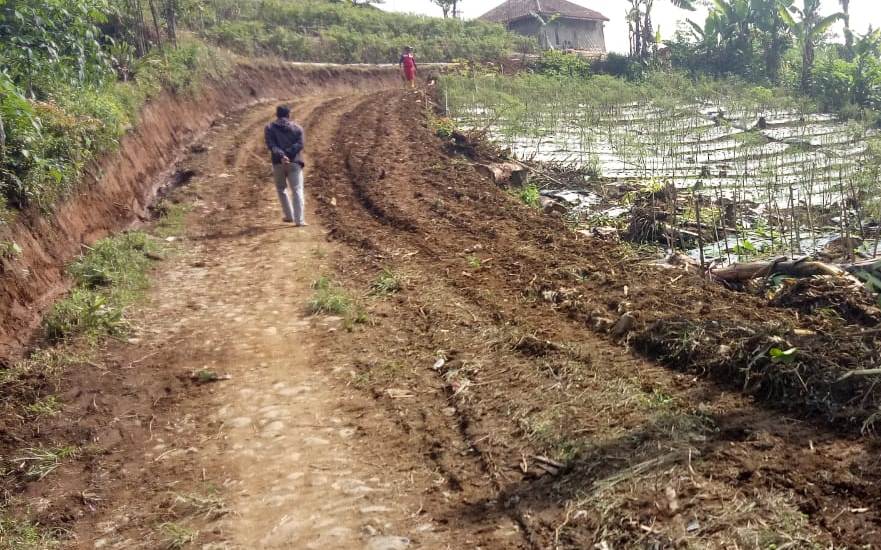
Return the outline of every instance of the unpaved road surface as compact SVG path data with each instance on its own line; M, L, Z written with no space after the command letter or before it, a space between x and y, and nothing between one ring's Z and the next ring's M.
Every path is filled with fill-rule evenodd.
M150 300L140 311L137 335L117 351L117 364L145 373L170 373L182 381L154 400L162 405L122 458L97 463L95 477L105 480L102 493L75 522L78 548L299 548L392 550L406 548L795 548L872 545L881 542L876 444L854 435L840 435L818 423L764 407L701 378L677 372L632 355L623 344L593 332L585 321L564 313L542 289L587 285L598 307L616 308L619 295L643 292L630 277L632 259L616 257L608 246L571 235L559 221L543 217L479 176L466 158L445 152L424 121L425 97L420 93L391 91L353 96L305 98L294 103L294 114L308 130L308 229L282 224L261 140L273 107L266 104L220 122L203 141L207 149L184 162L197 176L172 199L191 205L178 256L167 259L155 274ZM324 276L355 299L365 314L359 319L307 314L313 283ZM188 376L202 369L222 375L223 380L199 385ZM645 291L663 308L667 283ZM718 290L705 290L708 303L729 300ZM390 290L376 282L391 275L401 288Z

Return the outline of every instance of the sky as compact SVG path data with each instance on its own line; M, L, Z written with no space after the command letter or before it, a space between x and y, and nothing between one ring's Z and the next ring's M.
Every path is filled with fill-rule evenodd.
M628 30L625 15L629 2L625 0L569 0L575 3L598 11L610 19L605 28L607 50L622 53L628 53ZM653 19L663 38L672 38L679 24L689 18L702 24L706 14L706 8L702 8L695 12L690 12L672 7L667 0L656 0L653 12ZM871 24L875 28L881 27L881 0L851 0L851 24L855 31L861 33L866 32ZM428 0L385 0L385 4L380 7L387 10L441 16L442 10ZM478 17L502 2L502 0L460 0L460 10L464 18L473 18ZM831 14L840 9L838 0L823 0L823 14ZM839 26L837 33L841 35Z

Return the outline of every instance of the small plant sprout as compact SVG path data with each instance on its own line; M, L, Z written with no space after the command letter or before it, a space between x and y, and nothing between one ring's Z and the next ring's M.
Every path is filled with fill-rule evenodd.
M181 550L191 543L195 542L199 535L198 531L187 527L178 523L170 522L160 524L159 530L165 550Z
M477 270L481 269L483 264L482 260L478 257L473 255L469 255L466 259L468 266L473 270Z
M516 193L519 199L525 204L533 208L539 208L540 204L540 189L534 184L528 184L517 191Z
M404 287L404 283L401 276L388 268L384 268L379 277L375 280L371 286L371 294L379 296L387 296L401 291Z
M773 363L778 364L792 364L797 358L797 348L790 348L785 350L780 348L774 347L769 350L769 355Z

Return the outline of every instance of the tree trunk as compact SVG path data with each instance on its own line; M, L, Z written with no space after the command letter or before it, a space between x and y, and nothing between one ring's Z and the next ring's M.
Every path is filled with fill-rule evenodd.
M850 24L850 15L849 8L850 0L840 0L844 17L845 48L848 62L852 60L854 56L854 43L852 30Z
M177 7L177 0L166 0L166 22L168 35L173 47L177 47L176 27Z
M161 27L159 23L158 13L155 5L153 0L149 0L149 5L154 25L154 29L156 34L156 38L159 48L162 49L162 36Z
M814 47L812 42L807 37L803 49L803 62L801 78L801 86L803 92L809 92L811 85L811 76L814 59Z
M766 70L769 80L775 85L779 84L780 77L781 55L781 51L783 47L782 26L779 16L775 16L775 22L772 31L772 37L766 55Z

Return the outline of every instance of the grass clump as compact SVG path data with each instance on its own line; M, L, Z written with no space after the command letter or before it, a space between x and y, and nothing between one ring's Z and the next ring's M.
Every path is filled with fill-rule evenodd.
M36 481L44 478L57 469L65 460L76 457L79 452L78 448L71 446L58 446L60 447L47 448L43 447L37 448L31 448L22 450L20 454L11 460L16 469L24 475L27 479Z
M366 313L353 297L330 278L323 276L313 283L314 297L309 301L308 308L309 313L313 315L336 315L344 318L349 326L354 324L366 322Z
M534 184L529 184L516 191L516 196L526 205L533 208L540 208L540 189Z
M85 362L89 359L61 348L52 348L35 351L27 358L16 362L5 368L0 368L0 391L7 396L15 393L25 385L29 379L38 378L52 383L59 378L64 368L73 364Z
M160 525L159 530L162 540L163 548L167 550L180 550L197 539L199 532L177 523L169 522Z
M60 412L62 407L56 396L50 395L40 399L33 403L25 406L25 411L34 416L54 416Z
M70 266L69 271L75 282L75 287L67 298L57 303L46 318L45 325L48 338L55 343L77 335L97 336L106 335L117 336L126 332L127 326L124 316L125 308L139 298L148 285L147 271L152 261L146 256L157 248L149 236L141 232L129 232L102 240Z
M385 268L371 286L371 294L379 296L387 296L401 291L404 287L404 282L401 276L388 268Z
M36 524L26 520L16 518L0 508L0 550L47 550L60 547L60 543L54 533Z
M158 237L163 238L180 235L184 233L187 215L191 210L190 205L179 203L175 203L163 202L156 208L160 216L153 233Z

